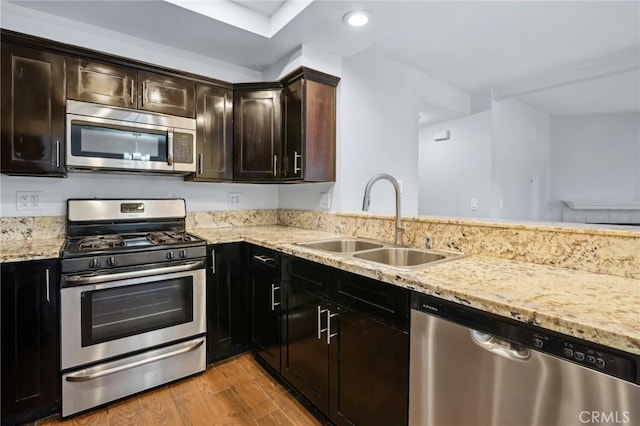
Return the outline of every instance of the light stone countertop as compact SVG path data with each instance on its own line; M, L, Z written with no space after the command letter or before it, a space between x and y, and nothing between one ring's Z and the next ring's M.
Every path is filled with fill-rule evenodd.
M345 256L302 247L293 243L331 238L339 235L326 232L274 225L195 229L188 230L205 239L211 244L246 241L341 269L517 320L635 354L640 354L640 279L635 279L573 270L473 255L415 270L406 271ZM62 246L63 239L1 242L2 262L30 260L57 257Z
M62 247L65 241L64 239L30 239L28 240L0 241L0 259L2 263L56 258L59 257Z

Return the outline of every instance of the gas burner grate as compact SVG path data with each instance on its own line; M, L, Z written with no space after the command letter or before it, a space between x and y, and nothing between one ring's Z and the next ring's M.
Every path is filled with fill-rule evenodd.
M189 235L183 232L166 231L164 232L157 232L151 233L147 235L147 239L154 244L163 244L184 242L188 242L193 241L193 238Z
M104 236L97 236L85 237L80 240L78 244L78 249L82 251L83 250L93 250L98 249L111 248L124 247L125 243L122 237L118 235L106 235Z

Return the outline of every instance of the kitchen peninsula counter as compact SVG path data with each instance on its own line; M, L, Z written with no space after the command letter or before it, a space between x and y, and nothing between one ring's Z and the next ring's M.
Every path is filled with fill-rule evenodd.
M244 241L274 249L278 251L434 296L509 318L635 354L640 354L640 280L636 279L505 260L475 255L414 270L403 270L342 255L299 246L294 243L337 237L333 233L281 226L246 227L190 230L213 244L237 241Z
M198 228L188 230L213 244L245 241L309 260L427 294L554 331L635 354L640 354L640 280L636 279L498 259L479 255L466 256L452 261L426 266L420 269L404 270L362 260L340 254L326 252L295 245L299 242L332 238L340 235L327 232L274 225L216 228ZM2 241L2 262L31 260L57 257L64 240Z

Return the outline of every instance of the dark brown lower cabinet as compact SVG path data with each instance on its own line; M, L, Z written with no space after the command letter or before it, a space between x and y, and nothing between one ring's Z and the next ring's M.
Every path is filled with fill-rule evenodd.
M239 243L208 245L207 300L207 363L211 363L246 350L248 343L248 305L246 295L246 289L244 267L244 244Z
M408 292L403 289L296 258L288 257L283 260L282 286L282 376L336 425L406 425L408 420L408 397L409 377Z
M326 415L329 409L329 347L326 341L326 315L329 305L327 300L304 289L284 282L283 304L282 375L315 406ZM323 332L320 324L324 324L325 328Z
M41 418L58 411L60 400L59 385L59 376L58 259L1 264L1 344L2 348L1 369L1 413L3 425L19 424Z
M280 343L281 339L280 312L281 312L279 266L278 255L273 251L254 246L249 246L250 280L251 319L250 332L251 346L257 354L274 369L279 373L281 366L281 352Z
M332 331L338 334L331 339L329 368L330 398L329 418L337 425L405 425L408 421L408 385L409 337L407 333L394 328L351 310L338 306L333 310L337 315L333 322Z

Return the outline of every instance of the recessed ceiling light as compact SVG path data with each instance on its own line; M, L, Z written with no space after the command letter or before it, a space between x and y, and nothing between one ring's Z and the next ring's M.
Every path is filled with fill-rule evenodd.
M346 14L343 18L343 22L348 25L354 27L361 27L366 25L371 19L373 13L366 11L353 11Z

